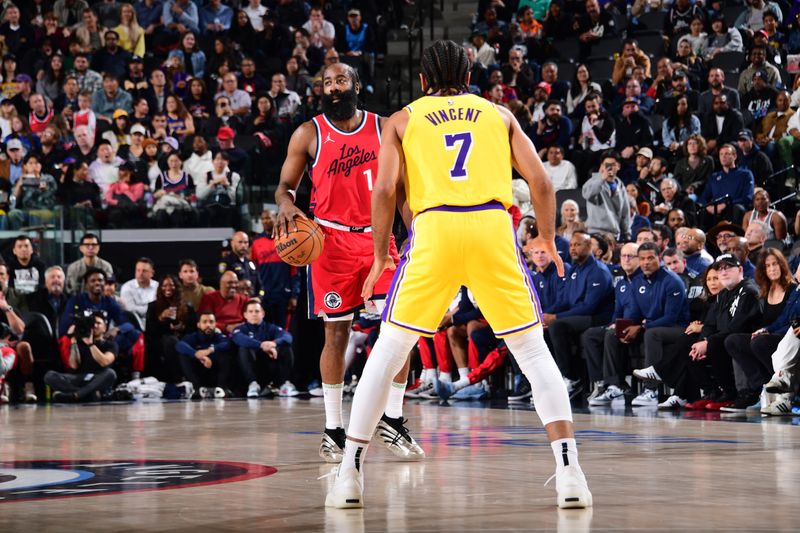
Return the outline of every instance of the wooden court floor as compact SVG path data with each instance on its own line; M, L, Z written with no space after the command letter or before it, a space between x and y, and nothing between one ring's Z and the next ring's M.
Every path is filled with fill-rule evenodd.
M245 401L217 401L77 406L0 408L0 532L125 531L405 532L567 531L734 532L800 531L800 418L767 420L721 419L718 413L691 418L648 411L624 417L622 410L575 414L582 463L594 495L594 510L557 511L553 486L542 487L553 470L552 454L535 413L527 409L489 409L478 404L442 406L432 403L410 403L405 407L411 429L428 454L426 461L404 464L376 445L369 449L366 466L366 510L326 510L322 502L332 477L317 479L332 470L316 457L324 410L320 399L269 399ZM227 479L209 481L209 471ZM183 487L164 488L177 479ZM39 476L43 467L52 478Z

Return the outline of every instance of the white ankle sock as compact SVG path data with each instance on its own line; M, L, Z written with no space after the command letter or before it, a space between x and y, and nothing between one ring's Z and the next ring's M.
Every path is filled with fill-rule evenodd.
M575 438L563 438L551 442L551 447L553 451L557 466L557 468L561 468L565 466L574 466L579 468L577 447Z
M438 380L442 382L446 382L448 383L452 382L452 377L450 373L445 372L441 372L438 376Z
M470 385L470 383L469 379L465 376L461 377L458 381L453 382L454 389L458 390L462 389Z
M432 381L435 376L436 370L434 369L429 369L425 368L427 369L423 369L420 378L421 382L426 383Z
M363 463L369 444L362 443L358 443L348 439L346 442L343 459L339 471L340 474L348 470L354 469L361 472Z
M329 384L323 383L322 387L326 418L325 429L334 429L344 427L342 416L342 403L343 383L335 384Z
M404 395L406 388L406 383L397 383L393 381L389 392L389 396L386 404L385 411L386 416L390 418L401 418L403 413L403 407Z
M469 373L469 368L465 367L459 367L458 370L459 377L460 379L467 378Z

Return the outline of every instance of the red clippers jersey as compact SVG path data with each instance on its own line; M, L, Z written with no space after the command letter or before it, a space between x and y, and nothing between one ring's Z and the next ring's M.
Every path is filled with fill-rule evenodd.
M362 227L371 225L371 194L373 183L377 176L380 137L379 116L364 110L362 122L354 131L348 133L338 129L322 114L312 119L316 129L317 137L316 155L309 172L313 184L310 210L318 218L347 226Z

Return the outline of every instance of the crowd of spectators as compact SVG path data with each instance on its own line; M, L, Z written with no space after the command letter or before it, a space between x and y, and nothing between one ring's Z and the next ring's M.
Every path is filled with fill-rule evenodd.
M298 271L278 259L271 234L275 213L267 210L261 215L264 232L251 243L248 233L234 232L220 259L218 280L212 281L216 288L202 284L194 259L181 260L173 272L157 275L153 260L141 256L131 268L134 277L119 285L115 266L100 257L101 245L98 235L85 232L80 241L80 258L65 267L45 264L34 251L31 239L23 234L14 239L11 254L0 267L0 332L5 360L0 377L0 404L15 400L35 402L49 389L51 401L72 402L120 397L113 387L125 382L182 384L183 390L175 396L224 398L235 392L252 397L274 394L293 396L299 394L292 382L295 376L292 334L286 331L296 307L300 289Z
M557 246L568 267L566 277L558 278L552 260L536 243L536 214L530 210L529 192L521 180L515 183L516 206L511 210L542 306L545 334L572 398L586 392L590 408L629 403L636 407L688 408L746 412L747 408L769 414L791 414L797 352L777 349L779 343L790 344L798 335L795 301L800 262L794 243L800 227L796 206L796 155L800 144L798 54L800 50L800 10L796 4L758 0L739 2L676 0L672 2L569 1L523 2L481 1L465 48L471 61L471 91L512 110L539 152L556 190L560 211ZM477 305L465 291L445 319L439 343L426 344L422 379L410 397L482 397L504 383L483 381L506 357L503 342L493 336ZM518 371L509 399L529 398L530 388ZM459 367L459 381L450 384L448 353Z
M585 393L592 408L626 401L637 407L687 408L791 414L796 384L799 257L793 245L800 228L795 202L795 158L800 148L800 89L794 79L800 45L799 8L779 2L639 2L597 1L507 2L481 1L465 47L471 66L470 90L513 111L542 157L556 189L559 206L557 249L569 268L563 279L534 239L538 232L526 185L515 179L512 217L541 302L546 335L572 399ZM375 63L385 51L385 21L365 1L309 8L303 2L250 0L236 11L222 1L144 0L132 5L103 1L87 11L82 0L58 0L50 13L44 0L23 16L6 2L0 34L6 36L0 120L8 159L0 165L8 174L6 223L12 228L47 217L57 202L111 226L130 222L182 226L212 219L235 226L229 207L241 201L236 190L262 162L280 165L287 138L299 122L319 112L320 68L344 60L358 68L367 93L371 90ZM19 359L9 378L29 400L40 390L39 362L52 361L44 378L62 401L90 398L124 378L150 376L172 383L183 383L198 396L297 394L293 381L315 393L314 372L300 372L291 347L310 340L292 337L282 327L300 322L298 273L277 260L269 233L274 220L268 211L262 218L265 234L251 243L248 233L235 233L215 291L199 283L196 265L189 259L155 283L152 262L143 257L117 297L112 267L97 257L97 238L81 243L82 259L64 271L38 263L26 238L19 238L5 268L5 334ZM532 393L501 339L495 337L467 288L462 288L435 339L418 343L421 377L408 391L410 397L472 399L505 390L510 401L527 400ZM374 337L377 317L361 316L347 351L348 373L358 373L359 356ZM47 348L31 341L20 328L38 327L35 312L45 316L53 333ZM257 138L257 150L235 147L248 136ZM83 380L62 376L68 368L83 374ZM513 383L503 382L501 369L512 369ZM36 40L43 45L34 50L19 43ZM39 12L42 25L25 29Z
M245 189L275 183L291 132L301 123L320 111L321 68L341 60L359 69L366 94L372 93L375 65L385 57L388 27L401 24L404 2L323 2L312 5L302 0L27 0L0 4L0 230L54 222L62 209L68 226L102 228L204 225L245 227L247 221Z

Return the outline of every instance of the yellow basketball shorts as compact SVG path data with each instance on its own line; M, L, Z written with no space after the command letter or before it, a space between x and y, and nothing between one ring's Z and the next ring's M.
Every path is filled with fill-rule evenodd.
M499 201L469 207L441 206L427 210L414 217L407 245L395 274L387 298L382 320L392 325L423 336L432 336L436 331L451 302L462 285L471 289L480 309L498 337L513 335L541 324L541 309L534 285L518 247L511 218Z

